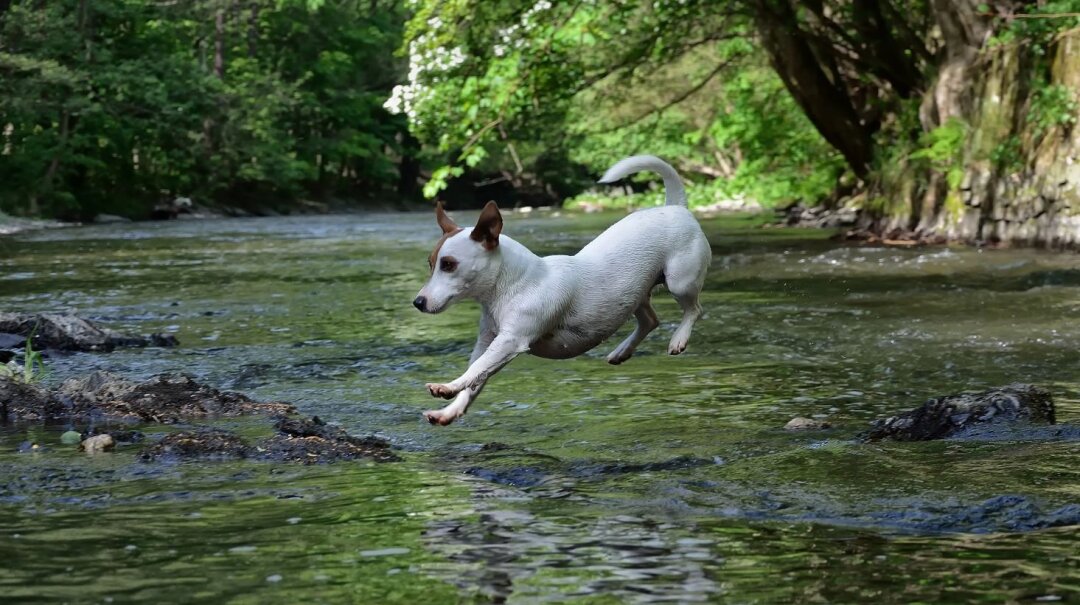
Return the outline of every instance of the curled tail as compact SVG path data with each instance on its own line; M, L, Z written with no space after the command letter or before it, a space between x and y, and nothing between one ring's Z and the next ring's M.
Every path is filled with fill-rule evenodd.
M616 182L634 173L647 170L658 173L662 178L664 183L666 196L666 205L674 205L687 206L686 192L680 177L674 168L656 156L648 155L636 155L621 160L607 170L598 182L603 184Z

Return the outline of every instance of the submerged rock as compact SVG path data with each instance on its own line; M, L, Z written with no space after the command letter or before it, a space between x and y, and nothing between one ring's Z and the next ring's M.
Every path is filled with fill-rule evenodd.
M109 329L99 327L84 319L71 315L45 314L25 314L0 312L0 333L4 334L8 349L25 345L25 339L33 335L33 347L38 350L48 349L64 351L111 351L118 347L174 347L179 343L173 335L153 334L146 336L136 336L124 335ZM17 343L16 338L20 338L24 341Z
M872 430L861 436L864 441L874 441L888 438L901 441L921 441L946 438L980 425L1021 420L1038 423L1055 424L1055 410L1051 394L1047 391L1031 385L1013 384L976 393L965 393L930 399L920 407L902 414L875 421Z
M311 464L367 458L380 462L398 461L398 457L391 452L389 442L373 437L360 438L352 436L340 428L327 425L317 418L288 417L279 419L275 425L278 433L253 445L231 431L217 430L186 431L169 435L144 449L140 455L144 461L216 460L242 458Z

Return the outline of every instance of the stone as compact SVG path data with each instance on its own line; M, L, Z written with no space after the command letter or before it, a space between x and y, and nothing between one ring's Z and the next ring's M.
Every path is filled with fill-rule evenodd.
M148 346L169 347L179 344L173 335L154 334L147 336L137 336L125 335L109 329L99 327L88 321L73 315L18 313L0 312L0 333L7 335L7 340L12 341L14 337L29 338L33 333L33 347L37 350L52 349L52 350L89 352L96 351L108 352L118 347L144 347Z
M111 435L107 434L102 434L90 437L82 441L80 445L81 449L89 454L94 454L110 450L115 446L115 442Z
M61 435L60 439L62 444L69 445L74 445L80 443L82 440L82 435L77 431L67 431Z
M888 439L903 441L923 441L950 437L980 425L1025 421L1033 423L1055 424L1055 409L1051 394L1045 390L1029 384L1012 384L975 393L963 393L930 399L920 407L901 414L875 421L871 430L860 437L865 441Z
M816 430L821 430L830 428L830 423L810 418L802 417L796 417L787 422L783 428L789 431Z

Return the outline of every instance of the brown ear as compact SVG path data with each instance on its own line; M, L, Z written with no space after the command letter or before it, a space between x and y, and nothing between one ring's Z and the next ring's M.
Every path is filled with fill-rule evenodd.
M485 206L480 215L476 225L470 233L470 238L480 243L488 250L492 250L498 246L498 239L503 225L503 221L497 205L494 201L489 201Z
M445 234L460 230L461 228L448 216L443 208L442 202L438 201L436 205L436 214L437 222L443 233Z

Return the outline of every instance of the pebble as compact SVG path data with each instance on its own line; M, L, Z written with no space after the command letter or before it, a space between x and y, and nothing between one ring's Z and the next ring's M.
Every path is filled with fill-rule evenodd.
M81 434L77 431L65 431L60 437L61 443L68 445L74 445L79 443L83 440Z
M803 417L796 417L789 421L784 427L785 430L793 431L808 430L820 430L828 428L831 426L829 422Z
M410 552L408 548L396 547L387 548L374 550L364 550L359 552L360 555L364 557L375 557L397 555L402 555Z
M113 448L115 443L111 435L105 434L92 436L81 442L80 448L88 453L92 454L109 450Z

